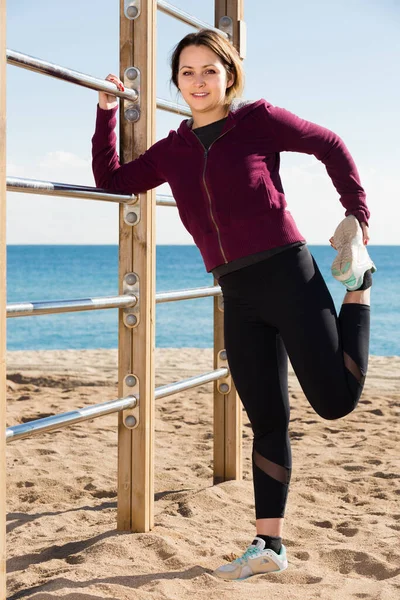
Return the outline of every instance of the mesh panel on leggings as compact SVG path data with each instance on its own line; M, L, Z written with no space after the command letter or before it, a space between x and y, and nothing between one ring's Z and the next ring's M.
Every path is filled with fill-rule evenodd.
M263 471L268 475L279 482L288 485L290 478L290 471L286 468L279 465L267 459L262 456L255 450L253 450L253 460L257 467Z
M359 383L363 381L364 378L359 367L353 359L345 352L343 352L344 360L345 365L348 371L350 371Z

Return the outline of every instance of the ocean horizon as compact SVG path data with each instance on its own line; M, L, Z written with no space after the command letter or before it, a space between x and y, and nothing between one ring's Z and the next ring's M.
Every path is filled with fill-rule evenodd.
M7 303L86 298L118 294L118 245L41 245L7 245ZM35 350L117 348L118 332L117 308L106 310L12 318L7 319L7 350ZM369 245L368 249L378 269L373 277L371 335L370 354L388 356L400 355L400 246L385 246ZM212 298L203 298L156 305L156 347L186 348L184 347L205 348L213 346ZM192 288L213 285L213 277L206 272L199 250L194 245L156 245L156 292ZM344 294L343 286L332 278L329 269L335 253L331 247L309 244L309 248L321 270L338 310Z

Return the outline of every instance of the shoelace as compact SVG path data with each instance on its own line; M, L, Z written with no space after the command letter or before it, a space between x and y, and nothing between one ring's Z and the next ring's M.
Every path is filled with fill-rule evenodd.
M243 564L249 558L250 558L259 553L259 549L255 546L251 545L247 549L242 556L238 558L233 561L234 564Z

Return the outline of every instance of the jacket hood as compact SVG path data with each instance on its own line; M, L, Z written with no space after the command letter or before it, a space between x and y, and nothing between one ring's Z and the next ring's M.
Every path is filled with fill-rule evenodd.
M265 103L265 100L261 99L256 101L252 100L247 100L240 98L235 98L231 103L226 123L224 125L222 132L229 129L251 112L261 104ZM191 130L193 122L193 117L182 121L177 131L177 133L191 143L193 140Z

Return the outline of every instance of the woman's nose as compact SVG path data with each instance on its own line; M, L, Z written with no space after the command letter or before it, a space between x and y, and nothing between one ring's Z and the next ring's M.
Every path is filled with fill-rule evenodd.
M201 86L204 85L204 79L202 75L197 75L199 76L195 76L195 85Z

